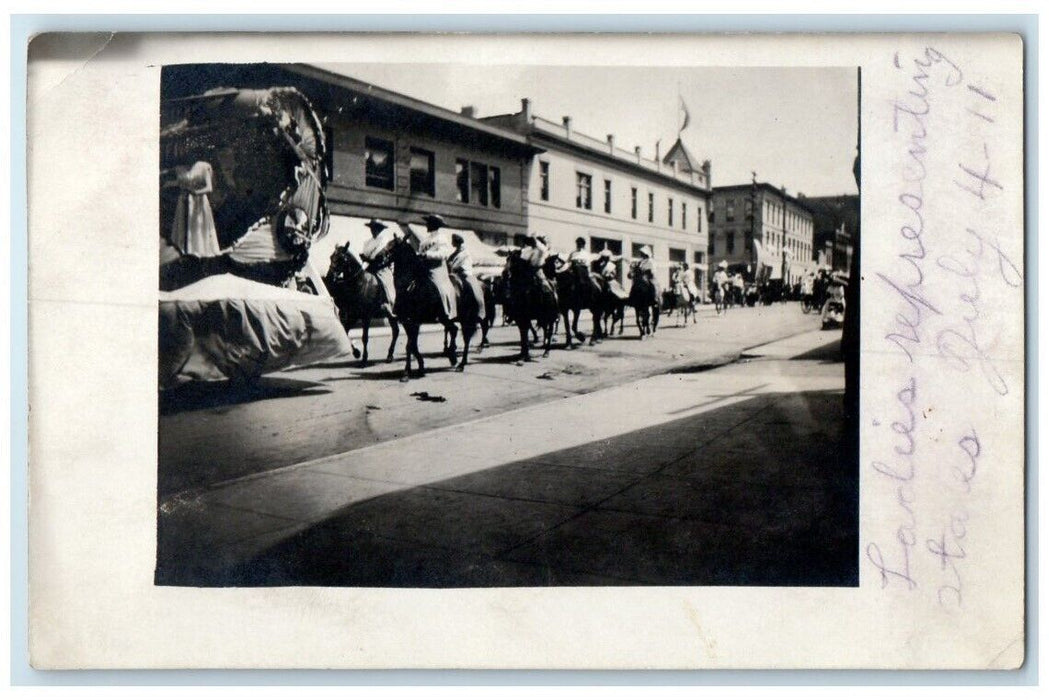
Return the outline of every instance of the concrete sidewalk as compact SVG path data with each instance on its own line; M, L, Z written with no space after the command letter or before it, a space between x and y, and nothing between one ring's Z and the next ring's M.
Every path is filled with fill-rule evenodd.
M177 585L318 585L451 587L573 585L856 585L856 456L843 453L842 413L843 367L837 360L837 334L816 331L748 351L745 361L707 372L658 376L414 435L224 483L204 491L175 496L161 503L158 516L158 583Z

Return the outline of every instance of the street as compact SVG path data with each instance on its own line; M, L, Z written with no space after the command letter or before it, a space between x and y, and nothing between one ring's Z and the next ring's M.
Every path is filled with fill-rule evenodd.
M442 336L438 331L421 335L420 346L427 360L428 376L402 384L404 333L398 343L395 363L384 363L389 337L372 335L370 346L372 365L362 369L353 358L265 376L255 386L233 387L226 384L195 384L160 395L159 490L162 497L191 488L207 487L231 479L326 456L539 403L566 398L675 369L692 371L733 361L742 350L820 326L815 315L803 315L796 303L767 307L734 309L718 318L711 306L704 307L696 324L681 328L678 317L664 318L656 337L642 342L628 317L625 333L592 347L564 351L564 333L559 331L551 357L518 368L515 363L519 349L517 327L497 325L490 333L491 347L477 353L477 339L465 374L454 373L441 353ZM580 319L580 331L589 332L589 314Z
M455 374L438 355L441 335L428 333L421 341L432 370L427 377L400 384L401 363L360 368L351 360L271 375L254 388L196 387L161 402L157 583L181 585L349 585L388 586L617 585L856 585L857 458L842 418L843 368L839 355L840 331L821 332L818 318L787 304L714 314L705 310L696 324L678 328L672 318L653 339L638 341L635 328L594 347L562 350L537 363L516 367L516 328L495 328L492 347L473 356L465 374ZM384 357L387 338L372 338L372 357Z

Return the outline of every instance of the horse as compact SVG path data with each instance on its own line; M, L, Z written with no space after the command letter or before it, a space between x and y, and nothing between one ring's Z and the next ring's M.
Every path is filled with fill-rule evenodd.
M642 341L647 336L654 336L658 327L660 312L660 302L658 289L654 281L645 273L637 274L632 273L633 281L629 294L629 304L635 309L636 322Z
M448 339L445 355L457 372L464 371L468 359L470 342L480 322L481 312L471 294L463 293L462 284L454 274L450 276L455 295L458 318L453 320L446 315L437 292L429 281L430 269L427 262L404 237L397 237L391 251L394 262L394 274L397 296L395 311L407 333L406 361L402 383L411 379L412 356L416 358L418 365L418 376L425 376L425 364L418 346L420 328L423 323L436 322L443 326ZM463 351L461 359L457 364L456 342L460 326L463 334Z
M589 309L592 316L592 331L589 343L593 347L602 335L601 326L602 309L599 299L602 289L595 276L587 270L585 264L571 263L559 271L557 269L558 258L551 256L543 266L545 275L554 282L562 318L565 324L566 340L566 349L573 349L573 338L581 343L586 339L586 335L578 330L579 315L583 309ZM572 318L569 324L569 317L571 312Z
M549 357L554 330L560 311L556 292L551 284L545 288L540 282L538 276L541 272L534 268L531 263L522 258L519 250L511 250L508 256L509 271L506 310L508 315L518 328L520 336L520 356L516 364L520 365L533 359L530 354L528 338L534 320L543 332L542 357Z
M682 326L686 325L690 316L695 324L697 314L694 299L689 290L683 285L676 285L674 290L667 290L662 293L662 309L668 316L672 315L676 312L680 312L682 317Z
M368 364L368 347L369 331L372 319L383 317L389 322L392 332L386 362L393 362L395 346L399 336L399 324L394 314L388 309L382 308L386 300L382 285L375 275L365 270L360 258L351 252L349 242L336 247L330 259L330 267L323 280L338 309L341 323L347 332L357 323L361 323L363 348L360 360L362 367Z

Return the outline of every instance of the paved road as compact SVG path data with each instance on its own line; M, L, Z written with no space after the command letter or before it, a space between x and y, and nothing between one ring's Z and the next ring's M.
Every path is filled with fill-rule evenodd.
M351 359L270 375L248 390L226 386L189 386L161 396L159 436L160 492L162 496L331 455L512 410L584 394L673 370L684 371L723 364L736 358L744 349L818 328L818 318L803 314L796 303L769 307L736 309L717 317L709 307L695 324L676 328L677 317L662 325L655 338L640 341L633 330L595 346L568 351L557 348L547 360L516 367L516 328L499 327L492 331L493 346L473 356L465 374L454 373L440 355L441 335L428 333L420 340L431 370L425 378L399 383L401 366L381 363L362 369ZM385 337L372 340L373 355L384 356ZM471 439L467 428L461 439Z
M506 586L589 585L855 585L857 578L857 453L842 420L843 373L835 334L814 330L751 349L736 362L707 372L660 374L476 419L470 423L429 430L162 499L159 516L157 583L189 585ZM489 388L487 371L430 388L467 407L478 401L463 387ZM664 345L628 343L649 353L673 355L689 347L690 331L667 332ZM769 335L788 326L786 311L746 318L764 321ZM530 373L561 365L550 362Z

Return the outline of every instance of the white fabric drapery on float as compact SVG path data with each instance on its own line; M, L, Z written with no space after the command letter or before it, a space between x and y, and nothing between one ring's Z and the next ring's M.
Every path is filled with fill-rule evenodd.
M227 274L212 276L172 292L159 292L160 347L159 352L159 385L162 390L192 381L214 381L251 378L290 367L307 365L351 353L351 346L330 297L302 293L295 290L254 282L237 276Z

